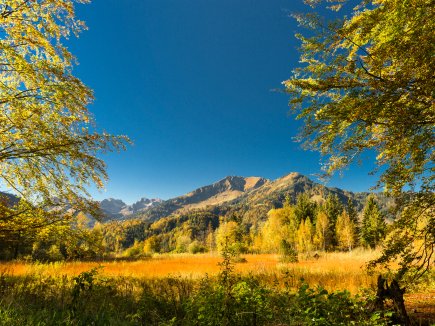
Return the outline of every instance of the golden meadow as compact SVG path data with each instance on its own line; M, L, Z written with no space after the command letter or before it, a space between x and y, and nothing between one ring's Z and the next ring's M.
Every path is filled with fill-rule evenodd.
M283 275L290 275L296 287L302 277L311 286L319 285L331 291L347 289L353 293L358 293L361 288L373 288L376 283L376 276L370 274L365 268L366 263L377 255L378 251L364 250L355 250L351 252L338 252L322 254L318 259L308 257L296 263L285 263L280 261L280 256L273 254L253 254L241 255L247 262L235 263L235 272L245 275L249 274L260 275L271 280L278 279ZM99 274L109 277L160 278L171 276L196 279L202 278L207 274L211 276L217 274L220 269L218 263L223 260L218 254L161 254L145 260L131 261L77 262L59 262L44 264L20 262L4 262L0 264L0 271L11 275L22 276L35 274L47 276L57 276L61 275L74 276L99 266Z
M300 257L299 263L282 263L280 255L268 254L245 254L225 266L223 257L216 254L156 254L145 260L87 262L83 261L57 262L47 264L16 261L0 263L0 325L225 325L358 325L389 325L391 318L387 311L373 311L373 298L377 274L367 272L366 263L381 253L375 250L357 249L351 252L324 253L318 257ZM407 307L414 321L422 325L431 325L435 320L435 284L433 280L406 297Z

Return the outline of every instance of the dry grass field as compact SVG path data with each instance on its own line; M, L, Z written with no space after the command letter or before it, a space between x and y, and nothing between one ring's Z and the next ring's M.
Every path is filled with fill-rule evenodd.
M322 255L317 259L311 258L295 263L284 263L280 262L279 256L270 254L243 255L247 262L234 264L236 272L243 274L263 275L273 281L287 275L287 281L293 282L295 287L299 284L300 279L304 278L311 286L320 285L329 290L339 290L346 289L355 294L361 288L372 287L375 283L376 277L367 273L364 268L366 262L375 256L377 252L367 251L355 251L351 253L329 253ZM0 263L0 272L6 272L12 275L41 274L49 276L60 275L74 276L96 267L101 266L100 274L112 277L118 276L144 278L163 278L169 276L178 276L188 278L200 278L206 275L216 275L220 269L218 263L223 260L218 254L169 254L167 255L156 255L151 259L135 261L80 262L68 262L44 264L33 264L22 262L14 262Z
M364 288L374 288L376 283L376 275L369 274L364 267L367 262L379 253L375 251L357 250L350 253L329 253L323 254L317 259L312 258L302 259L297 263L282 263L278 255L267 254L249 255L243 255L247 262L235 263L235 272L242 274L251 274L259 276L266 282L281 284L285 282L296 289L299 285L301 277L311 286L319 285L331 291L346 289L355 294ZM211 276L216 275L220 270L219 262L223 260L218 254L166 254L164 255L155 255L150 259L135 261L76 262L65 262L45 264L20 262L6 262L0 263L0 274L19 276L34 275L57 277L66 276L75 276L96 267L100 267L99 274L103 276L144 279L156 279L169 277L179 277L189 279L198 279L203 277L207 274ZM422 290L406 294L406 301L409 312L416 317L435 320L435 280L433 280Z

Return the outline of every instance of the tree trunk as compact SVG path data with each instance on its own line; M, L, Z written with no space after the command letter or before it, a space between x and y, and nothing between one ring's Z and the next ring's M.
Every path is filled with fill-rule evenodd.
M17 236L17 240L15 245L14 248L14 259L17 259L18 258L20 242L21 238L21 232L19 232Z
M389 286L386 279L379 275L377 283L377 294L376 305L378 309L383 309L385 299L391 299L393 303L393 307L396 313L398 318L401 325L409 326L411 323L405 307L403 296L406 288L400 288L398 281L394 279Z

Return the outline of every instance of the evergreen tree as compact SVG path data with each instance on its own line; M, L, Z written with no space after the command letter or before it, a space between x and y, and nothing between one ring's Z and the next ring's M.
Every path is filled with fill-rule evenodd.
M355 234L359 234L360 227L359 226L358 213L356 209L352 199L350 198L349 197L348 202L346 207L346 211L348 215L354 226L354 230ZM358 237L355 237L355 245L357 245L358 239Z
M350 198L348 198L347 206L346 207L346 211L349 216L350 220L356 225L359 223L358 218L358 213L356 209L352 199Z
M337 195L330 195L332 194L328 195L325 202L323 206L324 210L328 217L329 223L329 229L331 232L331 245L333 246L337 245L337 240L335 236L335 231L334 233L336 223L338 216L342 213L343 209L342 203L340 201Z
M308 194L306 193L302 193L297 196L296 203L294 207L294 211L296 218L298 224L304 219L310 218L311 221L315 221L317 204L311 200Z
M374 248L382 241L385 236L386 230L386 225L384 216L380 210L373 196L369 196L365 207L363 212L362 227L361 225L360 235L362 244L369 247Z

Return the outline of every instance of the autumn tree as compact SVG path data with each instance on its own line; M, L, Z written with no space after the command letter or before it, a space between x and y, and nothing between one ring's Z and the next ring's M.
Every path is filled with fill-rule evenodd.
M322 209L318 211L316 221L314 238L313 239L314 245L319 249L325 251L329 246L331 242L331 232L329 228L329 221L328 216Z
M36 208L30 203L22 200L12 206L7 202L0 203L0 259L14 259L23 254L30 254L32 250L31 248L34 242L38 240L39 230L46 229L51 225L59 222L59 218L55 213L47 212L40 208ZM63 221L67 222L69 220L64 217Z
M301 220L299 227L297 231L297 247L299 252L307 253L313 250L313 229L312 224L309 218L308 218L304 220Z
M338 244L341 249L345 249L351 251L354 246L356 238L355 226L349 215L345 210L339 216L336 223L336 236Z
M325 169L327 173L343 168L359 158L366 151L375 151L379 174L378 186L382 186L388 195L396 197L397 219L393 226L397 236L390 239L380 262L384 263L396 258L402 262L402 271L417 269L426 271L433 261L435 244L434 222L435 218L434 151L435 114L433 92L435 87L433 54L435 50L435 14L432 1L364 0L337 20L326 22L316 14L294 15L300 25L310 30L308 36L296 35L301 41L301 64L284 84L290 98L290 107L305 124L300 137L308 148L320 151L325 157ZM346 0L306 0L312 6L327 4L333 10L346 10L352 4ZM413 245L413 241L400 241L403 233L412 239L422 239L425 244L419 252ZM419 219L424 219L425 228L416 228Z
M282 208L269 210L268 219L261 230L261 250L268 252L280 252L284 240L291 248L296 248L296 234L298 226L296 215L292 206L287 204Z
M193 242L192 241L191 237L182 233L181 233L177 235L176 240L176 246L175 251L180 253L187 252L188 250L189 245Z
M155 235L150 236L152 237L147 238L144 242L143 250L145 254L156 253L160 252L161 248L161 238Z
M208 224L206 237L205 242L209 252L211 252L214 250L215 246L215 239L214 234L211 223L210 221Z
M104 163L96 154L124 148L128 139L97 132L91 115L87 108L93 99L93 92L71 73L76 59L62 43L72 35L78 35L85 27L83 22L75 18L74 7L76 3L86 3L86 0L13 0L0 2L0 181L23 199L37 207L54 207L96 213L96 205L91 200L86 188L93 183L100 189L107 177ZM15 210L12 214L2 216L3 221L10 221L16 218L20 211Z
M236 253L240 253L242 245L240 241L242 236L240 230L239 225L234 221L225 221L220 224L219 228L215 232L217 251L222 252L224 248L228 248L232 250Z
M268 218L261 229L261 247L262 251L267 252L278 252L280 243L283 238L289 237L288 231L284 224L284 220L282 214L280 214L281 209L273 209L268 212Z

